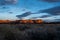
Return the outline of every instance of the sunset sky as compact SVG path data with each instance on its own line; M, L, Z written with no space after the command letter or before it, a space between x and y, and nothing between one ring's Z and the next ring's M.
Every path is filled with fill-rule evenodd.
M50 22L55 21L53 22L59 21L60 23L60 0L0 0L0 20L14 20L27 19L42 19L42 20Z

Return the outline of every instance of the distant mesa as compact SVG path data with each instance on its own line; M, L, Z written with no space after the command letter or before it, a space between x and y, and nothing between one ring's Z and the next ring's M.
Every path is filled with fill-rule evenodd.
M0 20L0 24L14 24L25 23L23 24L28 23L43 23L43 20L17 20L13 21L7 20Z
M0 20L0 24L60 24L60 22L46 22L40 19L41 20L17 20L13 21L9 20Z
M7 20L0 20L0 23L9 23L11 21Z
M24 23L43 23L43 21L41 20L22 20L19 22Z

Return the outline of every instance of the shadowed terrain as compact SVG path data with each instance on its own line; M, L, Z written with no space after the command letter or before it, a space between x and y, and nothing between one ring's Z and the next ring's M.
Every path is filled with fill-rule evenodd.
M60 24L0 24L0 40L60 40Z

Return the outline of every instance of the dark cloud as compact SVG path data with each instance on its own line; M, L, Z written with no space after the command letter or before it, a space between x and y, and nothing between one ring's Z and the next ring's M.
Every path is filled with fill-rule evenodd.
M11 14L14 12L9 12Z
M39 1L50 2L60 2L60 0L37 0Z
M48 9L38 11L41 13L48 13L52 15L60 15L60 6L56 7L50 8Z
M0 0L0 5L12 4L16 4L17 2L17 0Z
M26 17L33 14L37 14L38 13L26 12L20 15L16 15L16 17L21 18ZM43 18L53 16L51 15L42 15L44 16L32 17L30 19L40 18ZM39 14L40 14L40 13L39 12Z
M16 15L16 17L20 18L28 16L34 13L29 12L26 12L21 15Z
M33 17L29 18L32 19L43 18L52 17L54 15L42 15L44 16Z
M42 18L51 17L53 15L44 15L39 18Z

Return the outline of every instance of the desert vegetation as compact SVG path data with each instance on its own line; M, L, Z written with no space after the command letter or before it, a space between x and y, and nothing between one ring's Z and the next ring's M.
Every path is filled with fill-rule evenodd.
M0 40L60 40L60 24L0 24Z

